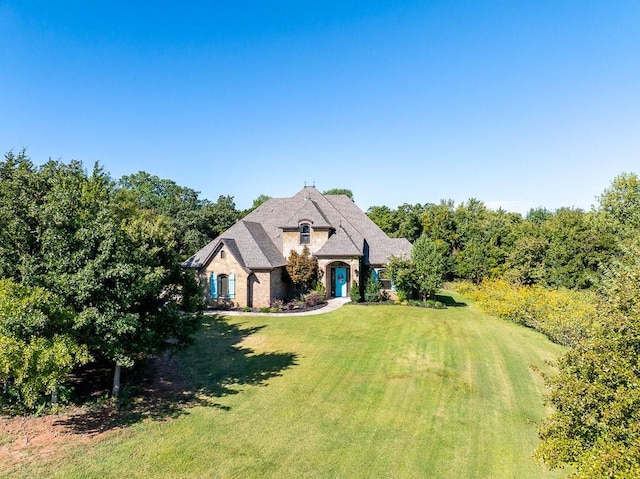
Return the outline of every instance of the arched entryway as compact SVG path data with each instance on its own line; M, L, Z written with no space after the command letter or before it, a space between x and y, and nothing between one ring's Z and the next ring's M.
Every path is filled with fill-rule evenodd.
M327 267L328 271L327 278L329 279L329 283L327 289L330 293L330 297L345 297L349 296L351 279L351 273L349 264L340 261L329 264Z

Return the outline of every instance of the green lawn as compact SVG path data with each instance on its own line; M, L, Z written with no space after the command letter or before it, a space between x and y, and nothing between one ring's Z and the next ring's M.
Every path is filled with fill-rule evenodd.
M531 456L537 442L536 424L546 412L542 405L543 383L536 369L549 370L545 363L563 350L532 331L485 315L472 306L433 310L396 306L368 306L348 305L331 314L304 317L251 317L209 318L197 345L179 357L204 403L170 418L140 421L95 445L77 447L61 460L17 473L28 477L81 478L364 478L529 478L562 477L563 473L544 470Z

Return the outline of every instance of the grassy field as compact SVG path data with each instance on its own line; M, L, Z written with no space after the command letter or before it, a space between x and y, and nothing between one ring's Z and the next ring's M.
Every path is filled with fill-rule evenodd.
M178 358L203 403L166 418L142 420L98 443L75 448L53 462L16 471L17 477L90 478L461 478L531 478L562 477L562 472L544 470L531 456L537 442L535 423L546 413L542 405L543 383L536 369L549 370L545 363L562 351L536 332L487 316L470 306L451 307L445 310L428 310L397 306L368 306L348 305L330 314L304 317L250 317L208 318L198 344Z

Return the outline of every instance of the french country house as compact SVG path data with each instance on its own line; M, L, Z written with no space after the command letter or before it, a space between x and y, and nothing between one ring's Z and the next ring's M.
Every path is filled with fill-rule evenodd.
M211 307L220 302L233 307L268 307L276 299L286 300L296 293L286 271L287 259L292 251L302 252L305 245L318 261L319 275L329 298L349 296L353 280L360 289L371 270L378 276L391 255L410 255L411 243L405 238L389 238L347 195L324 195L314 187L306 186L292 198L271 198L208 244L185 262L182 266L196 269L200 282L206 286L206 301ZM385 289L392 289L389 281L381 281Z

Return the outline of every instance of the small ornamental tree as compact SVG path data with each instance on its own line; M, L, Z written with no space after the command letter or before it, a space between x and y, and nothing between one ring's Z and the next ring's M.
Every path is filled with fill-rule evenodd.
M424 235L414 242L411 258L391 256L387 264L387 271L397 290L401 292L409 298L419 296L423 299L434 298L436 290L442 286L447 270L447 245L441 241L435 241Z
M364 295L365 302L377 302L382 299L381 294L381 284L379 280L372 271L369 276L367 280L365 288Z
M443 248L439 248L438 244L425 235L423 235L414 243L412 251L412 261L414 265L417 282L417 288L423 299L434 298L436 290L442 286L446 272L446 253Z
M391 256L388 261L386 268L387 273L395 286L397 292L401 293L406 298L413 298L417 297L417 280L414 266L411 260L405 256Z
M360 287L359 287L358 283L354 280L353 280L351 285L350 294L350 299L352 303L357 303L361 301Z
M310 289L312 283L317 279L318 273L318 266L317 259L312 256L307 246L305 245L301 254L294 250L291 252L286 265L286 269L292 281L296 288L304 293Z

